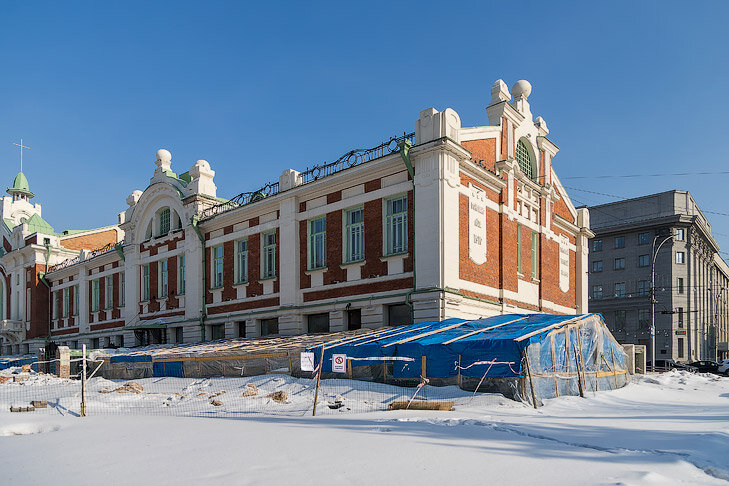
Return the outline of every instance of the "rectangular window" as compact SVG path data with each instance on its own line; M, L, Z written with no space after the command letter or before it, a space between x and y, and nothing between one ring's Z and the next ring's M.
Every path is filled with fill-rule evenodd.
M685 262L685 252L676 252L675 259L676 263L679 264L684 264Z
M639 255L638 260L638 267L648 267L650 264L650 259L649 255Z
M112 308L113 304L113 277L110 275L105 277L105 304L104 309L108 309Z
M603 271L603 261L594 261L592 267L592 272L594 273L598 273Z
M272 278L276 276L276 231L271 231L262 234L262 259L263 267L262 278Z
M168 295L168 260L164 259L159 261L158 267L159 275L159 298L166 298Z
M598 252L602 251L603 244L602 240L593 240L592 245L592 251L594 252Z
M684 325L684 315L683 308L678 306L677 311L677 315L678 327L683 329Z
M614 239L614 248L618 249L619 248L624 248L625 246L625 237L623 236L616 236Z
M246 283L248 280L248 240L245 239L235 241L236 255L235 261L236 281L237 284Z
M626 283L624 282L614 283L614 296L617 298L622 298L626 296Z
M539 277L539 234L533 231L532 234L532 279L537 280Z
M351 262L360 261L364 259L364 210L361 208L350 209L345 212L345 262Z
M308 334L318 333L326 333L330 332L329 313L322 313L309 315L307 317Z
M645 245L650 243L650 236L649 232L643 232L638 234L638 244L641 245Z
M624 270L625 268L625 258L615 258L614 261L614 269L617 270Z
M261 336L274 335L278 334L279 332L278 322L278 318L271 318L267 319L261 319L260 324L261 332Z
M599 300L603 298L603 286L601 285L593 285L593 289L592 296L593 300Z
M185 295L186 279L186 268L185 254L178 256L177 275L177 295Z
M74 316L78 315L79 311L79 286L74 284L73 289L73 314Z
M361 309L351 309L347 311L347 329L352 330L361 329Z
M406 304L396 304L387 306L388 325L393 326L408 325L413 324L413 317L410 306Z
M140 269L141 285L141 301L144 302L149 301L149 264L143 264Z
M184 339L183 338L183 327L176 327L175 329L174 327L175 335L175 343L183 343Z
M164 236L168 234L170 230L170 209L165 207L159 214L159 236Z
M326 266L326 217L309 220L309 245L308 249L309 253L308 270L323 268Z
M639 309L638 312L638 321L639 329L644 329L648 327L650 323L650 310L648 309Z
M675 231L674 239L677 241L684 241L685 239L685 230L682 228L677 228Z
M517 222L517 273L521 275L522 273L522 249L523 251L522 244L522 224Z
M385 221L386 255L392 255L407 252L408 245L407 236L407 197L405 195L386 200L386 219Z
M617 329L622 329L625 327L626 321L626 311L623 309L619 310L615 310L615 325Z
M645 280L639 280L637 283L637 295L640 296L648 296L650 293L650 288L649 281Z
M684 279L680 277L678 278L677 279L677 293L679 294L683 294L684 292Z
M67 318L69 315L69 299L70 295L69 293L69 289L68 287L63 289L63 295L62 316L63 318Z
M679 359L684 358L684 338L677 338L678 356Z
M223 274L224 252L223 244L212 247L211 271L212 279L211 284L211 288L221 288L223 285Z
M92 281L92 312L98 312L100 307L100 279L96 279Z
M53 294L53 298L52 319L54 320L58 319L58 312L59 302L58 291L54 291Z
M125 272L123 271L119 273L119 292L118 290L119 298L119 306L124 308L125 304Z

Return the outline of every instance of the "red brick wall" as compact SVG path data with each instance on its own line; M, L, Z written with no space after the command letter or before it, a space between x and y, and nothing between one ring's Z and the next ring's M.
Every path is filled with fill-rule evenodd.
M324 273L323 280L324 285L334 284L334 283L346 281L346 271L340 267L343 262L343 219L342 210L327 213L326 218L326 234L327 266L328 270Z
M508 122L506 118L502 116L501 125L501 160L506 160L508 155L508 134L507 130L508 126Z
M117 231L112 229L86 235L73 237L73 236L61 239L61 245L65 248L72 250L80 250L82 249L93 250L101 248L110 243L117 243Z
M411 289L413 284L412 277L407 277L401 279L378 282L367 283L359 285L346 286L317 291L313 291L304 293L304 301L309 302L319 300L364 294L365 295L377 292L391 291L401 289Z
M463 146L472 153L472 159L482 161L488 170L495 171L496 151L496 138L491 138L489 139L485 139L461 142Z
M272 298L247 301L217 306L208 308L207 315L214 315L245 310L259 308L278 306L280 303L279 297L272 297Z
M22 285L24 289L30 289L30 329L27 333L27 338L42 337L48 334L49 289L40 279L39 275L46 270L44 265L36 265L25 270L30 274L30 281Z
M498 288L501 264L498 244L499 236L499 214L487 208L486 213L487 241L487 261L482 265L477 264L469 257L469 198L461 193L459 197L459 275L461 279ZM474 185L482 186L474 181Z
M365 247L365 263L362 268L361 273L362 278L369 278L379 276L387 275L387 263L380 260L383 255L383 228L382 224L383 212L383 204L382 199L376 199L374 200L365 202L364 207Z

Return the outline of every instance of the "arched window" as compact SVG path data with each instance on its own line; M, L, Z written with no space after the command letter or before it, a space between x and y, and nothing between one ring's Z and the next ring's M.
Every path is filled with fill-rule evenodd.
M171 208L167 207L162 209L159 213L159 227L158 236L163 236L168 234L170 230L170 209Z
M520 168L523 173L532 180L537 181L538 176L537 171L536 164L532 155L531 151L523 139L518 141L516 149L516 158Z

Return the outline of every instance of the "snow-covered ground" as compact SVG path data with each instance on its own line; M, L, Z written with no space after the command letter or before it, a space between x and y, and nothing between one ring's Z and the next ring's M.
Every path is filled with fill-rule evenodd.
M376 411L394 397L411 395L414 390L341 380L322 394L317 417L310 417L311 381L281 376L203 380L165 379L136 380L145 389L143 393L103 393L125 384L101 379L89 383L89 417L76 417L78 383L34 375L21 384L0 383L0 484L27 485L38 484L79 485L118 484L364 484L505 484L554 485L583 484L614 485L729 484L729 379L709 375L674 372L637 378L626 387L616 391L550 400L538 410L494 395L483 395L472 401L468 393L457 390L423 390L431 400L439 393L457 401L452 412ZM32 389L46 397L55 393L47 409L10 414L9 406L29 399ZM284 403L266 397L273 390L288 390ZM257 395L243 398L248 383L256 383ZM345 407L329 410L337 395L343 396Z

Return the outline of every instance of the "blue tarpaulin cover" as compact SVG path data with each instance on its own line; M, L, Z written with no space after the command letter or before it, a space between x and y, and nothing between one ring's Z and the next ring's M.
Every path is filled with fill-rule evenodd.
M555 326L582 316L574 315L530 314L509 314L476 320L450 319L437 322L423 322L411 325L395 327L376 333L329 343L324 346L324 365L321 372L331 372L333 354L344 354L353 359L352 364L358 366L382 364L383 360L393 363L394 378L418 378L422 374L421 357L426 356L427 376L441 378L457 376L460 355L461 376L480 377L489 369L488 376L494 378L520 376L523 352L532 342L541 342ZM317 366L321 358L322 346L307 348L314 352ZM476 364L484 361L496 361L496 364ZM524 339L518 339L528 335L532 335Z

